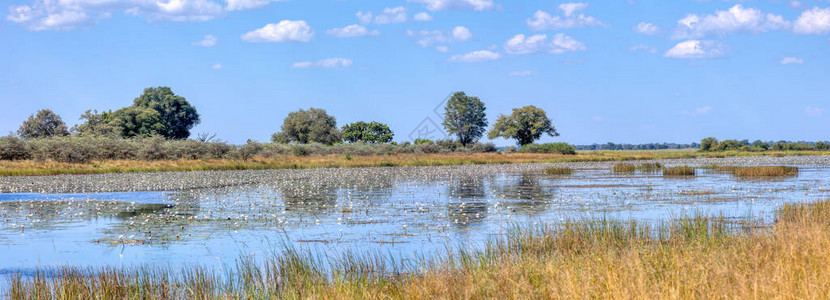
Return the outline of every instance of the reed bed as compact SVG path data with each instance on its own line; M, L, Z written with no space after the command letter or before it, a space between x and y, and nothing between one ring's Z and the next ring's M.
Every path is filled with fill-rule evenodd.
M565 167L552 167L544 170L544 173L548 175L570 175L573 173L573 169Z
M787 176L797 176L799 171L797 167L781 166L761 166L759 167L739 167L734 170L734 174L739 177L764 177Z
M742 223L720 217L690 217L658 224L601 220L570 222L555 226L515 227L505 237L493 239L480 250L450 249L440 257L401 263L380 254L346 254L336 258L322 259L313 253L286 246L282 252L260 262L245 260L239 262L235 272L224 275L197 267L174 271L162 268L113 268L91 269L69 267L52 270L39 270L33 276L12 275L6 293L9 299L118 299L131 298L154 299L264 299L268 298L309 299L420 299L429 298L452 299L484 298L515 299L540 298L770 298L827 299L830 293L830 218L830 201L786 205L776 212L776 221L771 228L759 229L750 222Z
M613 166L613 172L616 173L633 173L636 169L636 168L633 164L627 163L618 163Z
M677 166L679 167L674 167L664 168L663 171L663 176L695 176L696 174L696 170L694 167L684 166Z
M637 166L636 169L645 172L656 172L663 169L663 165L659 163L655 162L653 163L644 163Z

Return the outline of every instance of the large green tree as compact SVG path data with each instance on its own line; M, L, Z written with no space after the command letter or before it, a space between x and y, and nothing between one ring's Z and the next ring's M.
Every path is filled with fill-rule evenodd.
M97 110L88 110L80 116L81 123L72 127L73 134L84 136L114 136L120 134L119 129L114 126L114 116L111 111L107 111L99 113Z
M336 119L332 116L328 115L324 109L310 108L307 110L302 110L292 112L285 118L280 132L276 133L272 136L272 141L279 143L289 143L293 142L303 144L307 144L313 142L325 144L331 144L341 141L341 134L336 125Z
M445 114L443 124L448 133L455 135L460 143L465 146L476 142L484 133L488 124L485 112L486 108L483 102L477 97L468 96L463 92L456 92L447 102L445 109Z
M144 90L143 94L134 100L133 107L154 110L158 112L163 126L152 126L155 128L164 131L158 133L170 139L187 139L190 135L190 130L200 122L200 117L195 108L184 97L176 95L169 87L152 87Z
M18 134L24 139L37 138L46 138L56 136L64 136L69 134L66 124L62 120L60 116L48 109L42 109L35 114L30 116L20 127L18 130Z
M540 138L544 133L554 137L559 135L552 123L551 119L548 118L544 110L531 105L520 108L514 108L512 114L508 116L501 115L487 136L491 139L502 137L508 139L516 139L519 146L530 144Z
M161 135L163 136L169 132L165 125L161 115L154 109L130 106L118 110L112 113L112 119L111 124L119 136L127 138L140 136Z
M390 128L385 124L373 121L368 123L361 121L342 126L342 132L343 140L350 142L381 143L387 143L392 141L394 135Z

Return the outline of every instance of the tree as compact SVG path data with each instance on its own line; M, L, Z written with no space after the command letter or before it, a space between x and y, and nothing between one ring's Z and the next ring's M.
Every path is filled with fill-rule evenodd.
M275 133L272 137L272 141L279 143L287 143L294 142L302 144L307 144L311 142L315 142L325 144L332 144L341 140L341 134L336 125L336 121L334 117L327 114L324 109L310 108L307 110L301 110L289 113L281 127L281 132Z
M519 108L514 108L510 116L501 115L487 136L491 139L502 137L508 139L516 139L519 146L523 146L531 143L540 138L543 134L547 134L553 137L560 136L552 124L552 120L548 118L545 111L532 105Z
M368 123L361 121L349 124L342 126L342 135L344 140L348 142L383 143L391 142L394 136L388 125L373 121Z
M32 115L25 121L23 123L18 130L18 134L24 139L37 138L46 138L56 136L64 136L69 134L66 124L62 121L61 117L48 109L42 109L37 112L36 115Z
M152 109L131 106L117 110L112 114L113 118L111 125L115 128L115 132L122 137L128 138L132 137L141 136L160 135L164 136L169 131L164 124L161 114L157 111Z
M484 133L488 124L486 117L484 103L477 97L472 97L468 96L463 92L456 92L447 102L445 109L445 114L443 124L448 133L456 135L459 142L464 146L476 142Z
M117 134L118 128L112 124L114 120L112 111L107 111L100 113L96 110L88 110L80 116L80 120L84 121L80 124L73 126L72 133L84 136L92 135L97 136L113 136Z
M702 139L700 147L701 152L702 151L712 151L716 150L717 146L718 146L719 142L716 138L712 137L710 137Z
M190 130L196 125L200 123L200 117L195 108L183 97L177 95L168 87L152 87L144 90L143 94L134 100L133 108L153 109L158 113L161 120L162 126L151 126L164 131L158 133L170 139L187 139L190 135Z

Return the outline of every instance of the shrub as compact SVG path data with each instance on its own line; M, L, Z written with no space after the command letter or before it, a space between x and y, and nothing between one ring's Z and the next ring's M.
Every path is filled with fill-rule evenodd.
M299 145L294 145L292 148L292 153L297 156L305 156L309 155L309 151L305 146Z
M31 155L30 150L26 144L22 139L10 135L5 137L0 137L0 160L19 160L30 159Z
M527 144L523 146L519 149L519 152L524 153L554 153L570 155L576 154L576 150L574 146L566 143L547 143L543 144Z

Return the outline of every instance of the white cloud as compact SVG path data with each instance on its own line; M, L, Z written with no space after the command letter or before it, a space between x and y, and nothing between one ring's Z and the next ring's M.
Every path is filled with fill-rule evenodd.
M308 68L312 67L323 68L343 68L351 66L354 62L350 59L342 58L329 58L313 62L309 61L297 62L291 65L294 68Z
M65 30L74 29L86 25L94 24L99 20L111 17L113 13L122 12L129 15L139 16L151 20L188 21L207 21L223 15L225 11L221 4L212 0L29 0L30 4L10 7L6 19L12 22L21 24L31 30Z
M588 5L585 3L564 3L557 6L563 12L562 16L554 16L547 12L539 10L530 18L526 20L527 25L532 29L537 30L558 29L571 28L608 26L603 22L591 16L588 16L582 13L576 13L586 9Z
M296 21L284 20L276 24L270 23L259 29L247 33L241 36L244 41L257 43L266 42L286 42L290 41L301 42L308 42L313 38L314 33L310 26L303 20Z
M213 64L211 68L214 70L218 70L223 68L223 67L220 63L217 63Z
M451 57L449 61L460 62L465 62L470 63L497 60L501 58L500 54L491 51L485 50L476 51L461 55L456 55Z
M204 36L202 40L190 43L195 46L206 47L212 47L216 45L218 41L218 39L214 36L209 34Z
M690 14L677 21L677 27L673 37L680 39L699 38L714 34L722 35L735 32L744 32L757 33L787 28L791 25L785 20L781 16L772 14L763 14L760 10L753 8L744 8L741 4L737 4L726 11L716 11L714 14L701 16L694 14Z
M415 37L419 38L416 43L423 47L428 47L436 43L448 43L464 41L468 40L472 37L472 33L465 27L461 26L457 26L450 31L434 30L424 30L416 31L408 30L407 35L411 37Z
M570 37L560 33L555 35L549 43L548 38L545 34L534 35L527 37L523 34L518 34L507 41L504 45L505 52L509 54L528 54L541 52L545 52L555 54L559 54L569 52L585 50L586 48L583 43L577 41Z
M654 35L658 33L659 33L660 29L657 25L651 23L645 22L641 22L634 27L634 31L645 35Z
M415 21L419 21L428 22L433 20L433 17L427 13L426 12L422 12L414 15L413 18Z
M815 6L813 9L804 11L797 19L794 23L793 30L795 33L804 34L822 34L830 32L830 8L821 9Z
M799 58L793 57L784 57L780 62L780 64L784 65L793 64L803 64L804 60Z
M450 10L467 10L478 11L489 10L495 7L494 1L490 0L407 0L410 2L422 4L425 4L427 9L431 11Z
M372 36L376 36L381 33L377 30L369 30L365 27L361 25L353 24L354 25L349 25L342 28L335 28L327 30L326 33L338 37L351 37Z
M526 77L536 75L537 73L533 71L526 70L524 71L516 71L508 73L508 76L515 77Z
M445 53L449 51L449 48L445 46L437 46L435 47L436 51L440 52Z
M367 12L359 11L355 14L361 23L368 24L372 23L377 24L381 24L402 23L407 21L407 10L402 6L391 8L387 8L383 9L382 13L376 15L370 11Z
M723 46L718 42L703 40L687 40L679 43L665 53L664 56L671 58L691 59L714 58L726 55L726 52Z
M806 114L813 117L821 117L823 114L825 109L812 107L807 107L805 110Z
M226 9L231 11L235 10L239 10L252 9L262 7L267 5L272 2L278 2L286 0L225 0L227 4Z

